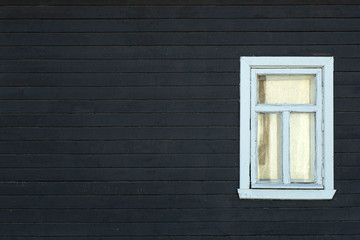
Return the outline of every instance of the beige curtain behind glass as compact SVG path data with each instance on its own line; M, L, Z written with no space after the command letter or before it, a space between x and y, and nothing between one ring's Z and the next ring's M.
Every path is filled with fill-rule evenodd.
M258 85L258 103L263 104L315 104L315 75L265 75L263 76L259 76Z
M314 113L291 113L290 116L290 174L291 182L313 182L314 180L315 151L315 124Z
M282 152L281 149L281 115L276 113L272 113L268 114L258 114L258 139L257 143L258 161L258 180L263 181L281 181L282 172L281 167Z
M292 182L314 182L315 151L315 118L313 113L290 113L290 177ZM263 104L315 104L315 75L265 75L258 78L258 103ZM281 160L282 147L281 128L281 113L258 113L258 120L257 146L258 156L258 180L262 181L277 181L281 180L282 171Z

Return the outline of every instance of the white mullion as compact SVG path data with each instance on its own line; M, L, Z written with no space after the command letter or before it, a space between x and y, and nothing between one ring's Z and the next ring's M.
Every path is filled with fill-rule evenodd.
M290 180L290 150L289 152L290 146L290 112L286 111L282 113L282 167L283 183L288 185L291 181Z

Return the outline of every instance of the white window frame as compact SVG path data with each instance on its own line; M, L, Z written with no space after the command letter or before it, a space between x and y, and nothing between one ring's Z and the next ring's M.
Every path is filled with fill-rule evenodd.
M333 146L333 57L240 57L240 182L238 192L240 199L268 199L291 200L321 200L332 199L335 193L334 185ZM283 183L279 184L269 183L258 183L255 181L257 172L256 167L256 147L255 147L257 124L256 120L257 112L283 112L282 117L283 124L289 124L289 112L313 112L316 114L315 147L316 151L315 182L310 184L290 183L288 152L283 152ZM257 104L257 74L265 75L270 74L316 74L315 87L315 91L316 105L308 104L310 105L273 104L269 105ZM282 130L283 139L281 143L285 146L289 144L289 128L284 126ZM287 151L288 147L283 146L283 151Z

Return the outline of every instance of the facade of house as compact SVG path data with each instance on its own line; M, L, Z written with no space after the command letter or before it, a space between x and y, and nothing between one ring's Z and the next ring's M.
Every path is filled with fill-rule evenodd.
M121 239L140 240L156 239L191 240L209 239L234 240L312 240L327 239L345 240L360 239L360 2L353 0L273 1L197 0L149 0L100 1L88 0L0 0L0 15L0 239L7 240L50 239L55 240ZM240 69L239 59L243 56L309 56L334 57L334 181L337 192L332 200L269 200L239 199L238 192L239 185Z

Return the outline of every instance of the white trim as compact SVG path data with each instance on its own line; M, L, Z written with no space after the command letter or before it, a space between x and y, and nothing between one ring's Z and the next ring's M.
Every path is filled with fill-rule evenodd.
M331 199L335 192L334 188L333 145L333 57L240 57L240 182L238 191L240 199L299 199L308 200L312 199L317 200ZM257 112L282 112L282 124L288 124L289 119L287 119L290 112L314 112L316 120L315 132L316 152L315 183L306 184L290 183L287 175L283 173L283 181L278 183L256 182L257 177L256 160ZM256 79L258 74L316 74L315 94L316 104L257 104L257 83ZM283 144L287 144L287 137L283 137ZM283 130L282 133L288 135L287 130ZM287 161L284 166L287 169L289 165ZM283 154L287 154L286 150Z
M324 155L324 186L325 190L329 190L334 189L334 164L333 160L334 154L334 148L333 144L334 134L333 125L334 127L333 120L333 90L334 92L333 85L333 67L334 61L332 57L331 57L324 66L323 69L324 101L324 149L323 147Z
M246 80L250 78L250 66L246 63L244 59L240 58L240 73L241 77L240 84L240 122L242 123L240 126L240 181L240 189L249 189L250 185L250 178L249 174L250 162L250 104L250 81Z
M285 68L259 68L252 68L251 70L252 72L256 72L257 75L265 74L282 75L293 75L297 74L306 75L316 75L322 72L321 71L321 70L317 68L299 68L293 69L289 68L283 69Z
M321 68L325 66L329 62L330 58L334 58L332 57L241 57L240 59L244 61L248 65L252 67L250 68L289 68L287 67L296 68Z
M336 190L288 190L283 189L279 190L267 189L268 190L258 189L246 190L238 189L239 199L261 199L284 200L328 200L332 199L334 195Z

